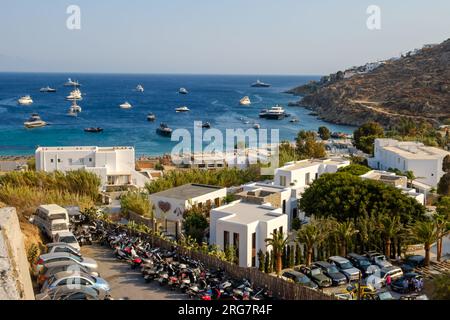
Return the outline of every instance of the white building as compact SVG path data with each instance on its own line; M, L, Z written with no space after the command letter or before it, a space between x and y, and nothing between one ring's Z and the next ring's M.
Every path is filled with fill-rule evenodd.
M95 173L100 177L104 187L113 186L124 186L133 185L140 188L144 187L149 178L140 173L135 170L135 151L133 147L107 147L85 146L80 146L76 147L40 147L35 150L36 170L49 172L58 171L64 172L81 169Z
M225 188L214 186L198 184L186 184L181 186L180 186L156 193L150 195L149 198L154 206L154 212L158 225L168 234L177 236L181 230L183 217L184 212L194 206L200 207L204 206L219 207L222 203L227 194L227 189Z
M423 143L413 142L402 142L391 139L376 139L374 146L374 157L368 160L369 166L379 170L397 169L403 172L408 171L412 171L417 178L414 182L414 186L420 190L428 190L432 187L436 187L440 179L445 174L442 169L442 165L444 157L450 154L450 152L438 148L425 146Z
M232 246L237 249L238 264L243 267L258 267L258 259L257 254L260 249L264 252L272 249L266 247L265 239L272 237L271 233L280 232L286 234L288 227L288 216L282 213L281 207L276 209L269 205L261 205L245 202L239 200L210 211L210 244L218 245L222 250L226 250L227 246Z
M395 173L383 171L376 170L372 170L363 175L359 177L363 179L368 179L382 182L388 185L391 185L401 190L405 194L413 198L421 204L425 206L425 194L418 192L413 188L408 188L408 182L406 177L397 175Z

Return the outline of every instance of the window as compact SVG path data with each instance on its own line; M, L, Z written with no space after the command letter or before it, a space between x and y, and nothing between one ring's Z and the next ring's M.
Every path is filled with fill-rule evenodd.
M283 228L281 225L279 228L279 231L282 235L283 233Z
M233 233L233 246L235 250L236 254L236 263L239 264L239 233Z
M294 219L298 217L298 209L296 208L293 209L293 214L292 215Z
M72 160L73 162L72 158L69 158L68 161L69 165L72 165Z
M50 162L53 163L54 163L54 159L51 159Z
M92 158L89 158L89 162L92 162Z
M256 233L252 233L252 258L251 265L252 267L256 267Z
M273 234L274 236L277 232L277 229L273 229Z
M282 212L285 213L286 213L286 200L283 200L282 205Z
M310 183L310 174L309 172L305 174L305 185L309 185Z
M317 180L319 176L319 174L317 173L315 173L315 179Z
M229 233L228 231L224 231L224 249L226 250L229 246L230 242Z
M61 161L62 160L58 158L57 162L58 161L59 164Z
M280 176L280 185L282 186L286 186L286 177L284 176Z
M214 201L214 205L217 207L221 206L220 205L220 198L215 198Z

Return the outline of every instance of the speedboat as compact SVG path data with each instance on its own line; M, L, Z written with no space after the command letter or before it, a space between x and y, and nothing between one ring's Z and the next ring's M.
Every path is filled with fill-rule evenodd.
M154 121L156 118L156 116L152 113L151 112L147 114L147 121Z
M271 84L269 84L262 82L258 79L256 82L251 85L251 87L262 87L264 88L271 87Z
M188 94L188 93L187 89L183 88L180 88L179 91L180 94Z
M260 118L273 119L278 120L282 119L286 117L286 115L285 111L281 106L277 105L278 106L275 106L270 109L265 109L260 112L259 115Z
M208 122L204 122L200 125L199 126L199 127L204 128L211 128L211 124Z
M260 129L261 128L260 124L256 123L253 125L254 130L255 129Z
M18 104L23 105L29 105L33 103L33 101L30 96L31 95L26 95L21 97L17 100Z
M290 120L291 123L295 123L299 122L299 119L296 117L292 117Z
M132 108L132 105L130 104L131 103L126 102L122 103L119 107L122 109L128 109Z
M85 132L94 133L99 133L103 131L103 128L97 127L88 127L90 128L85 128L84 130Z
M179 112L189 112L190 110L188 107L184 106L180 107L179 107L174 110L178 113Z
M82 100L82 95L81 91L77 88L70 92L70 93L66 98L66 100L74 101L75 100Z
M44 121L43 121L37 113L33 113L29 119L25 122L24 121L24 126L27 128L34 128L46 126L48 124Z
M72 81L72 79L70 78L68 78L68 81L63 85L67 87L69 86L73 86L76 87L80 86L79 82L77 81Z
M52 93L56 92L56 89L52 88L48 86L43 88L42 89L41 87L40 92L45 92Z
M247 96L243 97L241 100L240 98L239 104L242 105L250 105L251 103L250 98Z
M140 92L144 92L144 90L143 86L139 84L139 85L136 86L136 91Z
M172 131L174 131L166 125L168 124L162 123L161 123L159 127L156 129L156 133L162 136L169 137L172 135Z

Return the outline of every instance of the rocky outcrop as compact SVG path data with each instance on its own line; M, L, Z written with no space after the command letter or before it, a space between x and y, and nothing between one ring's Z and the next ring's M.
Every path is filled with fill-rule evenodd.
M315 111L324 120L341 124L360 125L368 121L376 121L387 127L394 125L404 118L408 118L418 122L426 122L437 125L446 120L450 119L450 39L431 48L421 49L400 58L386 61L372 71L362 74L356 73L347 77L348 72L339 72L335 74L287 91L292 94L302 96L301 104Z

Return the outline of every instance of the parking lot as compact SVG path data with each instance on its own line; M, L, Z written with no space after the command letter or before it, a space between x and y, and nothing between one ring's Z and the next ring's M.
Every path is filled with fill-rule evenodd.
M159 286L156 282L146 283L143 278L140 269L132 270L129 264L117 260L113 255L113 251L109 248L96 245L90 246L82 246L81 253L85 256L95 259L98 263L100 276L110 284L111 288L111 294L114 299L147 300L176 300L187 299L187 295L175 291L171 291L166 288Z

